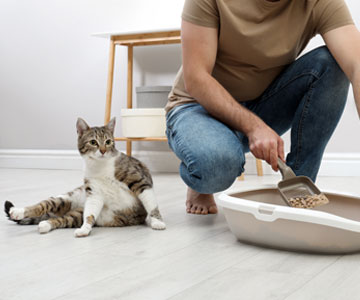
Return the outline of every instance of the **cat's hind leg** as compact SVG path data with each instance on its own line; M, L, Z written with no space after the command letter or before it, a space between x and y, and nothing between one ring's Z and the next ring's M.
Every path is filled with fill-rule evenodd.
M46 216L48 218L50 213L57 215L62 215L69 211L71 207L71 201L65 200L61 197L51 197L48 199L40 202L40 203L22 208L14 207L8 200L5 204L5 208L8 207L9 209L8 211L9 219L18 223L23 224L22 220L31 218L36 219Z
M139 199L143 205L148 214L146 219L146 223L153 229L158 230L162 230L166 228L166 226L163 220L158 207L155 194L153 188L147 188L149 189L144 189L141 193L137 195Z
M47 233L52 230L58 228L76 228L81 227L81 226L83 222L82 218L83 216L83 208L78 208L74 210L71 210L61 217L54 217L50 218L47 220L41 221L38 226L38 229L40 233Z
M62 216L73 208L80 206L81 199L83 198L83 189L84 188L80 187L66 194L55 197L51 197L37 204L30 206L17 208L10 201L6 201L4 206L5 212L9 219L22 225L38 224L40 221L45 220L52 216Z
M13 221L19 224L20 225L30 225L39 224L42 220L46 220L50 217L46 214L43 215L38 217L24 217L25 213L25 208L15 208L13 204L9 201L5 202L4 210L9 220Z

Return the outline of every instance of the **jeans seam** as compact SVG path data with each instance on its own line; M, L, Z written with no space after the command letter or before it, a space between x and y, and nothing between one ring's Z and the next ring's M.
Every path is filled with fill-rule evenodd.
M300 119L299 123L298 136L297 152L295 161L294 166L294 170L299 169L301 163L299 158L302 148L301 141L303 128L304 124L304 120L308 111L309 106L310 104L313 91L315 85L318 81L326 72L326 71L320 76L313 73L312 76L316 77L316 81L311 84L308 93Z
M245 170L244 168L246 161L245 155L243 152L243 161L244 162L240 163L240 169L241 171L239 175L243 174Z
M297 142L297 151L294 165L294 169L299 169L300 163L300 159L299 159L302 148L301 142L302 140L302 134L304 122L304 120L308 111L308 109L310 102L311 97L313 92L313 88L311 87L308 93L304 107L302 111L298 127Z
M273 96L280 91L286 87L291 83L301 77L304 76L312 75L313 76L318 80L321 76L319 76L318 72L312 71L308 71L303 73L302 73L294 77L290 80L286 82L286 83L265 97L260 100L257 104L260 104L267 100L269 98Z
M172 136L171 134L172 141L175 143L179 153L182 155L183 159L180 159L184 165L185 165L188 170L188 171L191 176L195 176L191 173L193 173L194 169L192 169L189 165L192 160L191 158L191 154L187 153L187 151L184 151L184 148L181 141L180 141L178 136L177 134L173 134ZM188 168L190 167L190 169Z
M171 145L171 138L173 135L172 129L169 127L167 127L165 132L167 137L167 142L170 149L174 152Z

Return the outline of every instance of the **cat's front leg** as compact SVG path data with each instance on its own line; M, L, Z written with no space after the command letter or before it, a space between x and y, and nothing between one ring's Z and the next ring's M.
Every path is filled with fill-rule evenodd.
M92 228L95 224L96 220L100 213L102 209L103 205L103 201L101 197L93 194L92 195L88 195L85 204L84 212L83 217L83 224L80 228L75 230L74 235L76 237L85 237L89 235L92 229Z
M163 220L158 207L155 194L153 188L148 188L141 192L138 196L148 214L147 217L146 221L149 226L153 229L157 230L161 230L166 229L166 226Z

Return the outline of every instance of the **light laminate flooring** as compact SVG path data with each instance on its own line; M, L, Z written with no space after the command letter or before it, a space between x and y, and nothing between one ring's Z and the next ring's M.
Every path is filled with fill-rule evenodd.
M160 208L167 225L166 231L155 231L145 226L138 226L122 228L95 228L89 237L79 239L73 238L73 229L61 229L42 235L38 234L36 226L20 226L7 220L4 213L0 219L0 300L18 299L132 299L136 300L185 299L250 299L283 300L360 299L360 254L342 255L321 255L298 253L256 247L238 242L229 230L221 209L218 215L197 216L184 213L186 189L178 174L153 174L154 182ZM9 199L17 206L25 206L72 189L82 184L82 175L81 171L0 169L0 193L1 205ZM316 183L320 188L347 192L360 195L360 177L320 177ZM231 188L257 187L275 183L280 180L280 176L246 176L245 181L237 181Z

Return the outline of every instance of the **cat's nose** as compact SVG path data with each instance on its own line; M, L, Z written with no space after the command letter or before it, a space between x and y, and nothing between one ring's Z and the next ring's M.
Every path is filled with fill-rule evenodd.
M100 148L100 150L99 151L103 154L105 154L106 150L105 148Z

